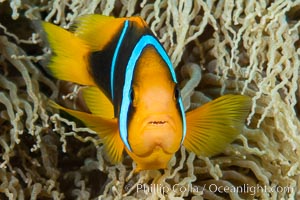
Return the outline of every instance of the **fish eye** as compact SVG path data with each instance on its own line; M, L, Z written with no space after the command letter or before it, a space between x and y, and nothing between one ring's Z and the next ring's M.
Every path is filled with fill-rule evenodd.
M178 86L176 84L174 91L174 100L177 100L180 96L180 90Z
M136 107L138 102L138 89L134 87L131 87L131 88L128 95L130 102L133 107Z
M131 102L133 102L135 97L134 90L132 87L130 90L129 97Z

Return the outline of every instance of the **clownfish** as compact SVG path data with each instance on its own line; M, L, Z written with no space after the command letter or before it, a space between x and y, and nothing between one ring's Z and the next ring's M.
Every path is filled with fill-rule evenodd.
M83 98L91 113L82 112L66 108L52 102L51 105L68 113L84 122L86 126L97 132L102 141L106 152L112 163L121 162L124 149L137 164L136 171L152 169L165 169L172 156L178 151L181 145L198 155L209 156L219 153L240 134L246 117L251 106L251 99L243 95L225 95L191 111L185 112L176 75L169 57L161 44L152 32L144 20L138 17L117 18L93 14L79 17L72 28L71 32L47 22L42 23L49 45L53 52L48 67L53 76L59 79L87 86L83 90Z

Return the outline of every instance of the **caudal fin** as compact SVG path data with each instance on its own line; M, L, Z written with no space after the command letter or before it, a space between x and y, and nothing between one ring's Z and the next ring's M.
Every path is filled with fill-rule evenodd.
M85 15L78 18L72 27L72 31L70 32L60 27L47 22L41 22L46 34L47 39L53 52L49 68L52 73L56 78L77 83L84 85L91 85L95 86L93 79L89 73L89 56L90 52L100 51L105 49L121 31L124 25L125 20L135 21L141 28L147 26L145 21L141 17L118 18L107 16L91 14L93 15ZM102 63L99 63L100 68Z
M88 55L90 50L88 46L80 39L70 32L62 28L47 22L42 22L42 25L46 33L46 36L52 50L52 56L50 62L48 66L53 75L54 76L59 79L68 81L73 82L84 85L95 85L93 78L89 75Z
M187 131L185 139L183 143L187 150L191 151L198 155L207 156L211 156L219 153L240 134L246 118L249 112L251 105L251 100L249 97L241 95L224 95L196 109L186 113Z

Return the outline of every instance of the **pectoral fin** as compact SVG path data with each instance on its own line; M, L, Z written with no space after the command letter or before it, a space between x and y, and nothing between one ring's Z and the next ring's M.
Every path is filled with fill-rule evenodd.
M103 144L106 152L112 163L116 163L121 162L122 158L122 154L124 149L124 145L120 137L119 131L118 128L117 119L107 119L96 115L78 111L73 110L65 108L59 105L52 101L48 103L53 107L62 110L79 119L83 122L90 128L98 133L99 137L103 140Z
M251 105L251 100L249 97L241 95L225 95L206 104L196 109L186 113L187 131L185 139L183 144L188 150L193 152L198 155L207 156L211 156L221 152L224 148L236 138L240 133L244 124L245 119L249 112Z

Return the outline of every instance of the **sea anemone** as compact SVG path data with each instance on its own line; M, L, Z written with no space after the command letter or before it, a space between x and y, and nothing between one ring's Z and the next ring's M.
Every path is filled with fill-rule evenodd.
M0 199L170 199L299 199L300 149L300 93L298 87L300 83L299 75L300 57L300 1L275 0L271 1L259 1L225 0L221 1L197 0L193 1L179 0L96 0L64 0L40 1L0 0L0 170ZM125 156L123 162L117 165L110 164L104 154L101 141L93 131L87 128L79 121L48 106L48 99L58 99L63 104L84 110L81 98L81 86L57 80L49 75L46 66L50 51L43 39L43 31L36 26L38 20L48 21L68 29L78 15L96 13L118 17L140 15L149 25L169 54L177 73L186 110L195 108L219 96L229 93L243 94L251 97L253 105L242 132L237 139L220 154L209 158L198 156L186 151L183 146L169 163L168 169L144 171L134 174L135 165L129 156Z

